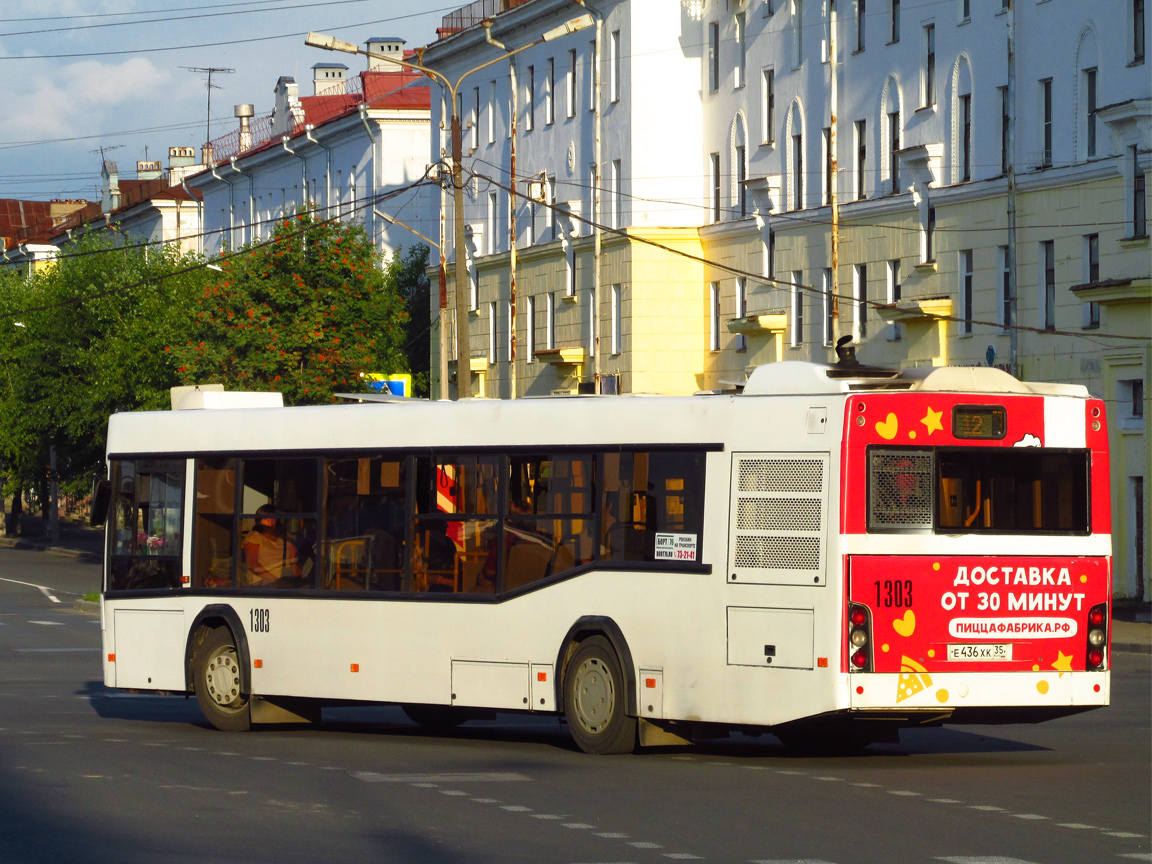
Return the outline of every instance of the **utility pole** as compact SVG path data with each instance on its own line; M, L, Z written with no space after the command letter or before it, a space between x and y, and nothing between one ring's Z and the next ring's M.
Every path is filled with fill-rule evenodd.
M207 103L207 117L205 143L211 142L210 130L211 112L211 91L214 89L223 89L217 85L213 85L212 80L213 74L230 74L235 72L235 69L224 67L190 67L184 66L183 69L196 73L206 73L208 76L206 86L208 92Z
M1008 0L1007 17L1007 59L1008 79L1006 93L1008 120L1007 143L1007 200L1008 238L1006 267L1008 272L1007 299L1011 317L1009 333L1010 346L1009 357L1009 373L1020 378L1018 366L1018 309L1016 271L1016 225L1015 126L1016 109L1015 104L1015 29L1014 0Z
M838 284L839 244L839 210L837 192L837 118L838 106L837 67L837 13L836 0L830 0L829 19L830 115L829 152L829 187L831 218L831 274L829 282L830 298L830 314L833 329L832 342L835 347L840 337L839 295Z

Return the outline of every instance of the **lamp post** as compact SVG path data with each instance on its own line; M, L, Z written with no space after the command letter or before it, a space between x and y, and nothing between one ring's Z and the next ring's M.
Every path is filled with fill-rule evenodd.
M462 139L461 120L457 106L457 93L460 85L467 76L540 44L594 26L592 16L586 13L548 31L533 41L465 71L453 82L441 73L423 64L423 48L417 52L418 64L361 49L356 45L320 33L309 33L305 40L307 46L354 54L361 54L422 72L447 90L451 116L451 169L454 207L454 271L456 314L457 366L457 399L465 399L471 396L469 308L469 290L466 264L462 164ZM441 357L446 359L446 342L443 324L447 298L441 297ZM442 376L441 388L448 386Z

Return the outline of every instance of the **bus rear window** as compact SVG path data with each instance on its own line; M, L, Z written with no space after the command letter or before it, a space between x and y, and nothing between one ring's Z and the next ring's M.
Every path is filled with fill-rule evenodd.
M1031 448L978 448L933 450L873 448L869 453L869 531L936 531L940 533L1006 532L1015 533L1085 533L1089 532L1088 457L1087 451L1049 451Z
M1007 531L1025 533L1086 533L1088 529L1088 455L1086 451L1053 452L1024 448L1000 449L981 448L938 452L938 494L937 523L940 530L947 532Z

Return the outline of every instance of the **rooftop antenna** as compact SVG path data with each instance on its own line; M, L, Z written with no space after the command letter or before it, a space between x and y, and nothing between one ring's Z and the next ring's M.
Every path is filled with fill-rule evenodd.
M207 109L207 119L205 143L211 142L210 132L211 110L211 89L223 89L212 83L212 77L214 73L229 74L234 73L236 69L224 67L186 67L180 67L196 73L206 73L208 76L206 86L208 92Z
M111 146L101 146L87 152L94 153L99 153L101 156L101 168L103 168L105 161L105 153L117 149L122 149L125 145L113 145Z

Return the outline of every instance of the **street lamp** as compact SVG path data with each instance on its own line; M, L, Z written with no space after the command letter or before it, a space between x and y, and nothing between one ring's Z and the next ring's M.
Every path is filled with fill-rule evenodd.
M448 104L451 109L451 164L454 210L454 233L457 364L457 399L465 399L471 396L470 366L469 293L465 247L464 206L462 171L462 132L456 97L459 86L467 76L538 45L593 26L594 20L590 14L584 14L546 32L533 41L465 71L453 83L445 75L424 65L400 60L363 49L328 35L310 32L304 41L307 46L376 58L419 71L433 79L448 91ZM443 323L446 310L446 295L441 295L441 387L446 389L446 341ZM424 49L418 49L417 56L422 62Z

